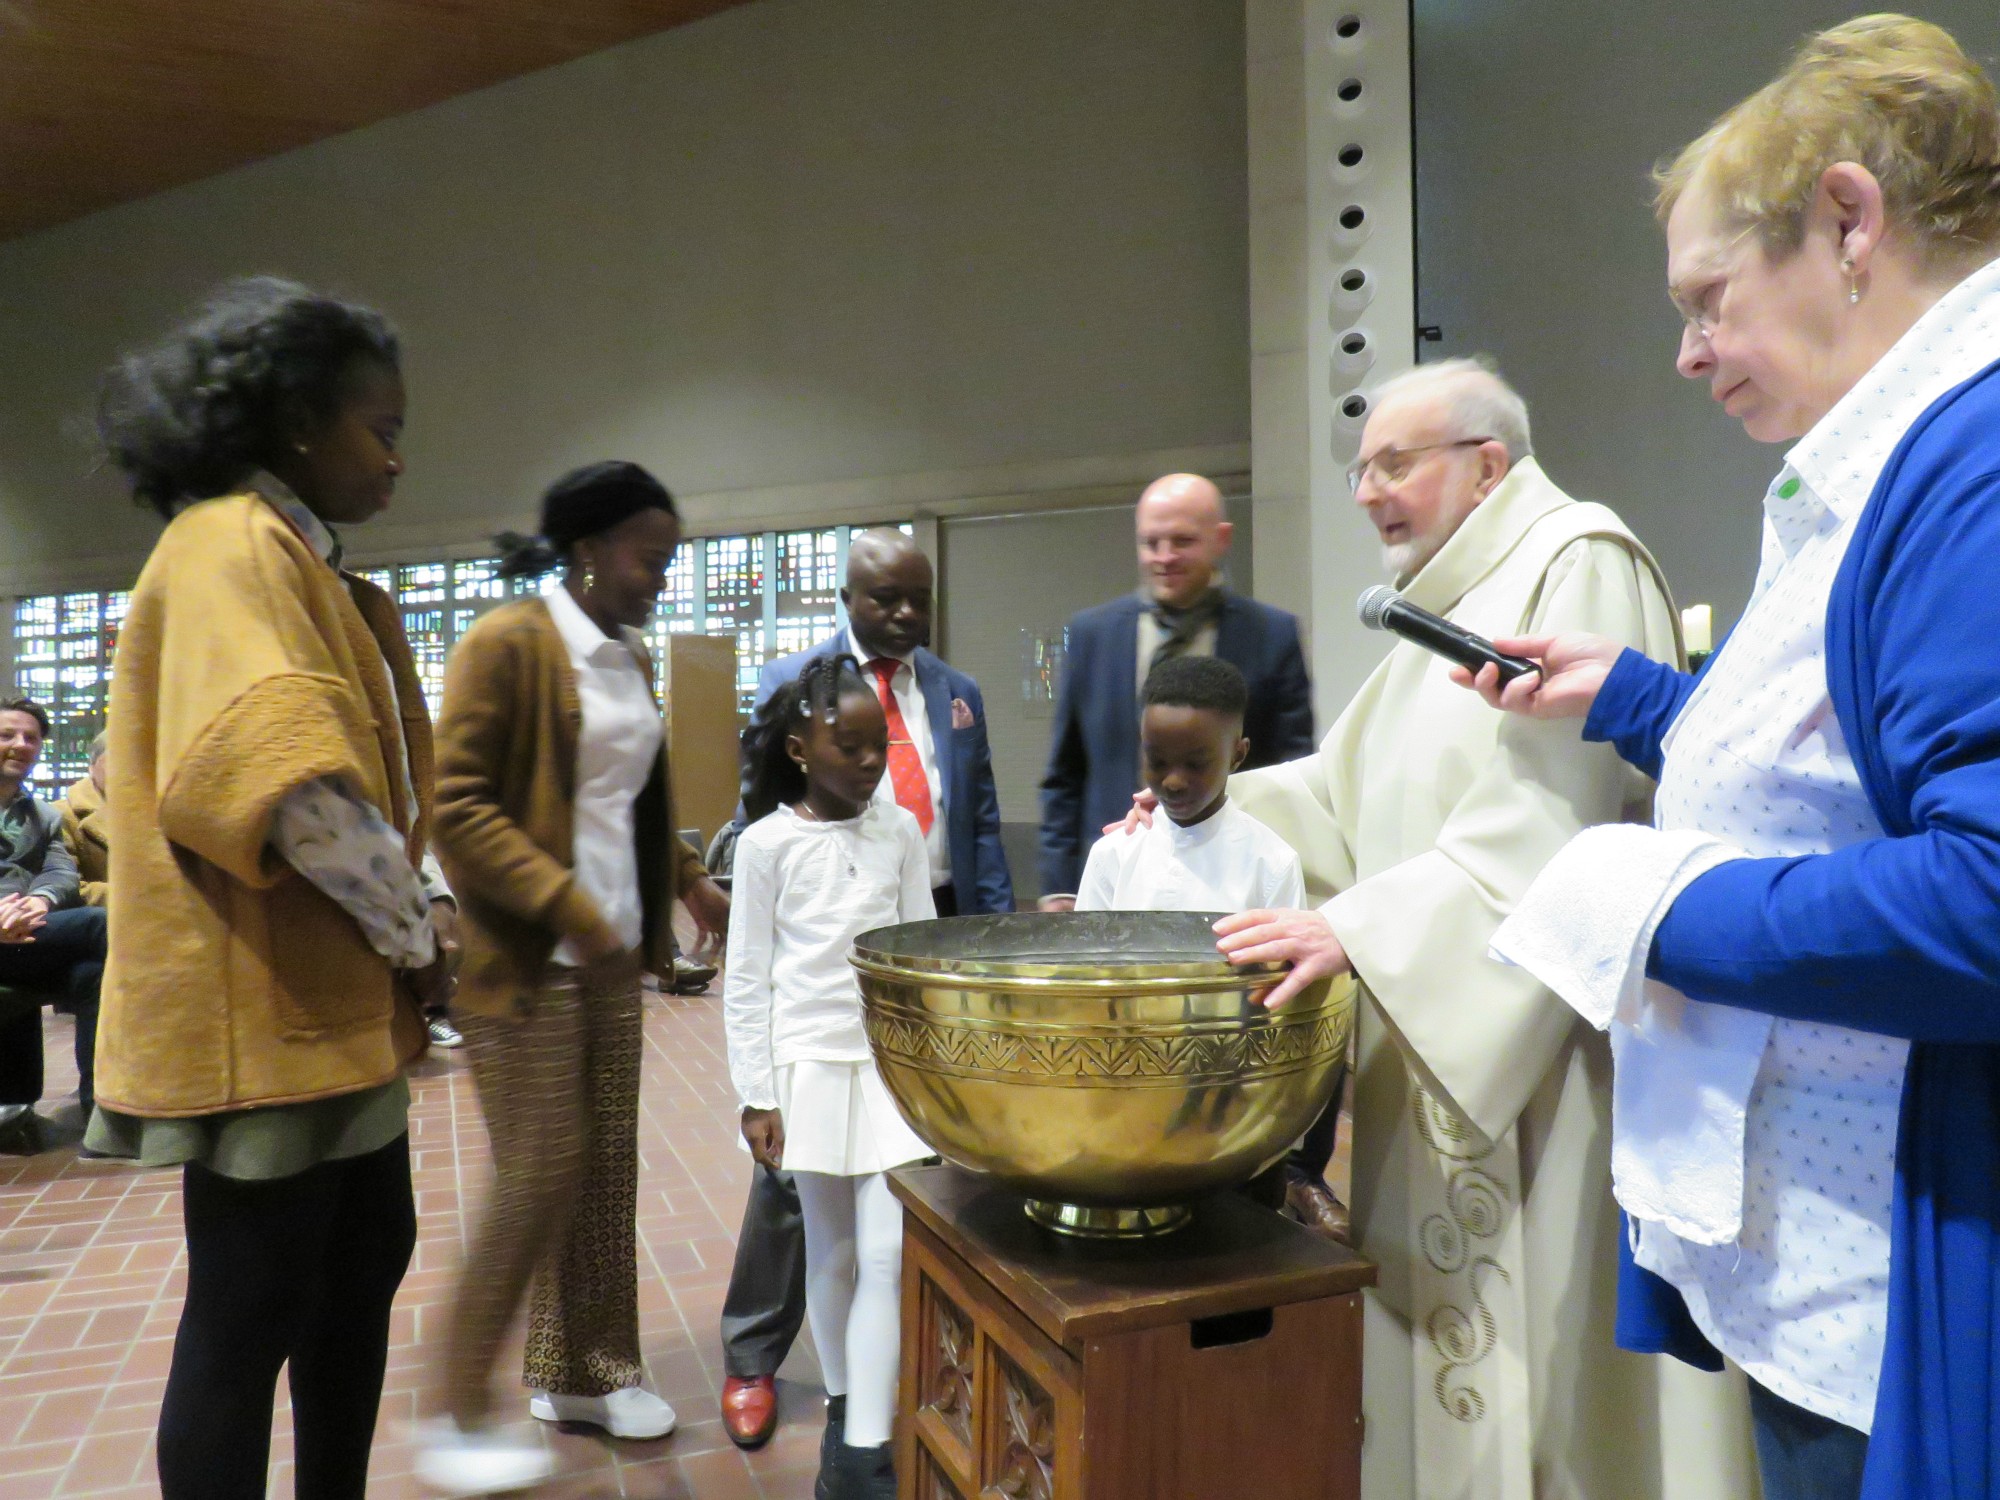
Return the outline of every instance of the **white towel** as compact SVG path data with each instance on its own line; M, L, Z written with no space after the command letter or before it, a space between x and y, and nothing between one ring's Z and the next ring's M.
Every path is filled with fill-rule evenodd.
M1661 1224L1693 1243L1715 1245L1735 1242L1743 1223L1745 1114L1773 1025L1770 1015L1695 1001L1644 975L1654 934L1677 895L1699 875L1743 853L1695 830L1667 833L1631 824L1585 829L1550 861L1491 940L1492 957L1527 969L1611 1039L1614 1058L1612 1167L1615 1198L1629 1214Z

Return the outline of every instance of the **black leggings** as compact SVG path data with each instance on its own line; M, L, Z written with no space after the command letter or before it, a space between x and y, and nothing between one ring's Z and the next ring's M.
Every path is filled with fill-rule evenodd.
M157 1432L162 1500L261 1500L265 1496L276 1379L288 1359L293 1418L297 1500L361 1500L386 1365L391 1304L414 1251L416 1227L407 1136L368 1155L320 1164L292 1177L260 1182L231 1180L192 1163L185 1170L183 1194L190 1277Z

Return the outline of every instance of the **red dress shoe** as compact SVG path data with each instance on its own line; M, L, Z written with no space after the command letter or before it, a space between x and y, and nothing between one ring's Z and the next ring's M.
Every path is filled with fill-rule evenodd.
M721 1398L721 1413L725 1429L732 1443L744 1450L760 1448L772 1437L778 1422L778 1406L774 1376L755 1377L726 1377Z

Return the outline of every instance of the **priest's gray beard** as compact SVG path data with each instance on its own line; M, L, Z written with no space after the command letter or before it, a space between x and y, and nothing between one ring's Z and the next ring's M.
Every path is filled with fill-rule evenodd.
M1416 538L1403 543L1381 546L1380 551L1382 564L1385 571L1399 588L1416 575L1440 549L1445 539Z
M1416 576L1446 544L1480 502L1474 499L1461 507L1448 507L1440 513L1431 531L1417 535L1402 543L1381 545L1380 552L1383 567L1399 589Z

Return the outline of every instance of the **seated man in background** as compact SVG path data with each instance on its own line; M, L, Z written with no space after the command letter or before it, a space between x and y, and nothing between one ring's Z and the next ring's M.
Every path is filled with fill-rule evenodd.
M62 815L55 805L36 801L24 784L38 761L50 725L45 711L29 698L0 698L0 986L66 998L75 1016L79 1097L86 1119L94 1100L94 1058L99 994L106 949L104 910L82 905L77 865L61 835ZM33 1107L43 1092L43 1058L39 1003L6 1007L0 1020L0 1146L39 1145Z
M107 735L101 731L91 743L88 774L71 785L60 805L62 840L76 862L82 903L93 908L105 908L108 888L108 834L104 811L104 772Z

